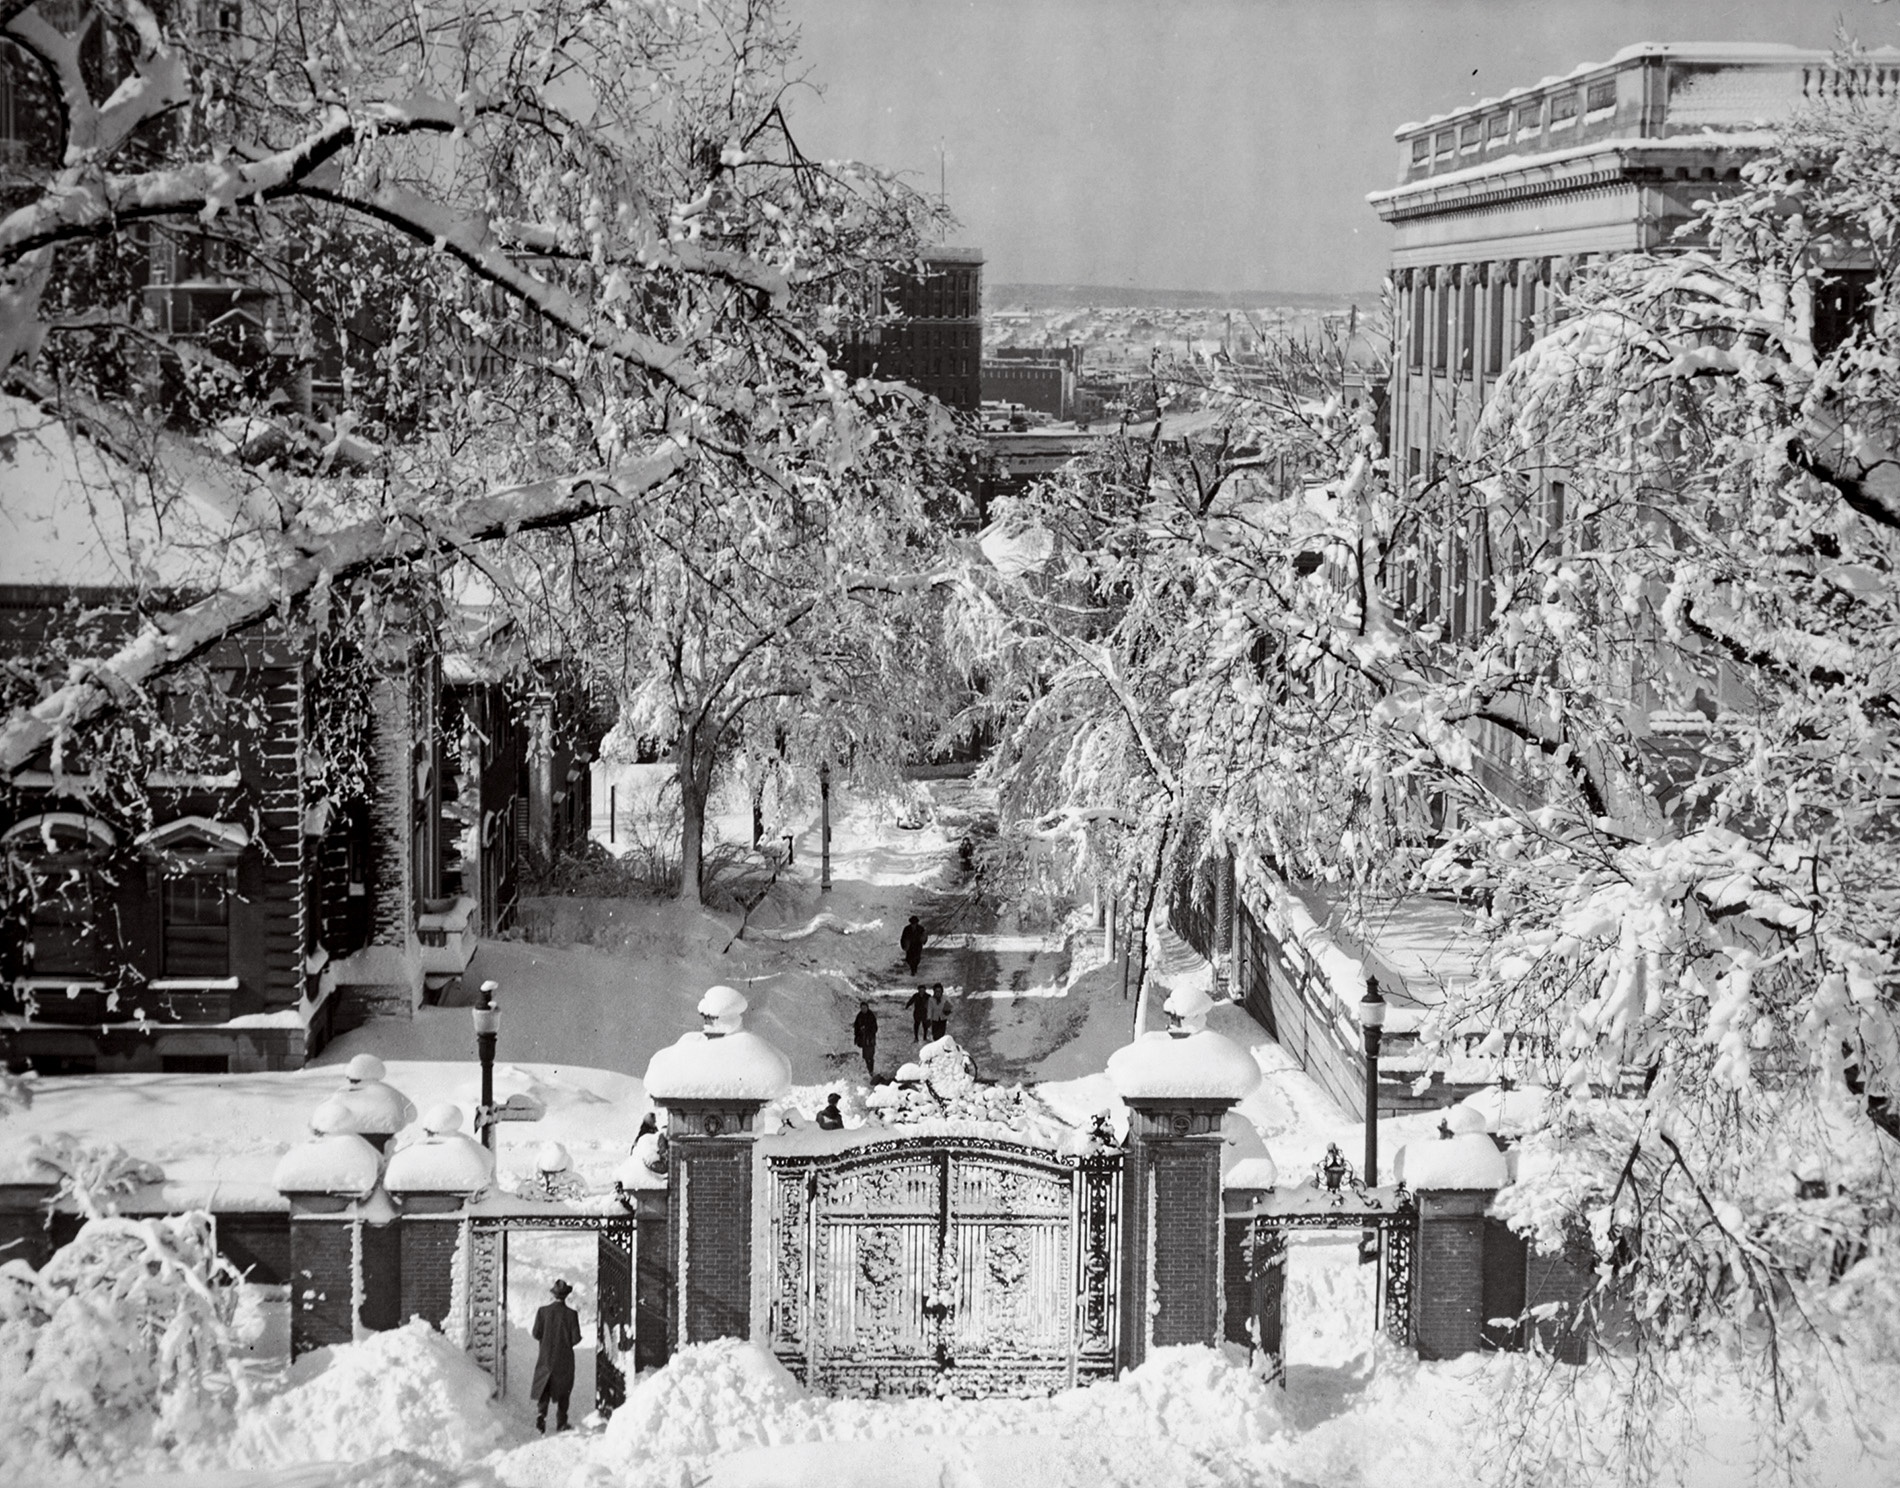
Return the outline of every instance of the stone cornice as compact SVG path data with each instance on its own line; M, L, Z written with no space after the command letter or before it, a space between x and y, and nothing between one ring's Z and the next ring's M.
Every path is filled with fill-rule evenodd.
M1497 168L1479 173L1433 178L1369 195L1368 200L1384 222L1399 223L1424 217L1460 213L1556 195L1565 195L1625 183L1665 181L1676 169L1725 171L1760 152L1761 144L1751 138L1719 143L1701 139L1692 143L1648 140L1607 143L1561 156L1498 164Z

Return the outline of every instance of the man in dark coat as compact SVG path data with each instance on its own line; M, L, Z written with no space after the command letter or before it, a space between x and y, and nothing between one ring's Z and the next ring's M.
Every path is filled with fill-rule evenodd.
M914 975L919 965L927 934L914 913L900 934L900 944L910 972Z
M875 1074L875 1052L879 1022L867 1002L861 1001L859 1010L854 1021L853 1032L854 1043L864 1057L868 1079Z
M913 1041L923 1042L928 1022L929 993L924 986L919 985L915 993L907 1001L906 1005L911 1014L913 1027Z
M530 1390L537 1407L537 1432L545 1432L548 1406L551 1399L557 1408L557 1431L568 1429L569 1401L575 1378L574 1350L583 1340L578 1316L565 1300L572 1290L566 1279L556 1279L551 1288L554 1300L538 1309L531 1334L539 1343L539 1352Z

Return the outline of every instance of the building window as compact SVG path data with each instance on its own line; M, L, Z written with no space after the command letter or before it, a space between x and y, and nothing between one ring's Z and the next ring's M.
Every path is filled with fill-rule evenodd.
M1431 152L1431 141L1429 136L1418 136L1411 141L1410 156L1411 162L1414 166L1422 164L1429 160Z
M1435 144L1435 156L1440 159L1448 159L1455 153L1456 141L1454 132L1448 130L1439 133L1436 137Z
M1518 109L1515 114L1515 128L1517 139L1523 140L1537 134L1541 128L1541 109L1539 105L1533 104Z
M1550 130L1555 131L1573 126L1576 121L1578 97L1575 91L1568 91L1552 96L1550 103Z
M1519 277L1519 331L1517 349L1518 354L1527 351L1536 339L1537 293L1537 277L1533 263L1520 266Z
M162 912L161 975L168 978L219 979L230 976L230 896L227 876L221 871L168 877L162 881Z
M1607 79L1590 84L1586 97L1586 112L1592 115L1613 109L1616 101L1616 84L1614 79Z
M1476 121L1461 125L1459 132L1459 146L1461 155L1476 153L1482 145L1481 125Z
M1486 148L1494 147L1505 142L1511 133L1509 114L1499 113L1490 116L1484 121Z
M97 974L100 964L95 948L102 939L91 873L75 873L54 878L35 875L32 880L32 898L26 941L31 956L23 956L23 969L32 975L87 977Z
M1426 333L1426 313L1425 281L1422 275L1414 273L1409 293L1410 297L1409 365L1413 372L1422 371Z
M1874 271L1865 269L1834 270L1814 289L1811 338L1816 357L1824 359L1844 343L1852 332L1870 327L1873 308Z

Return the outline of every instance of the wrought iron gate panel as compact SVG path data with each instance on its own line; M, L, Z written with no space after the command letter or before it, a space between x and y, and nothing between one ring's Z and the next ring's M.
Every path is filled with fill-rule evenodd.
M603 1416L608 1415L626 1399L626 1377L622 1360L633 1351L634 1273L637 1231L631 1218L602 1223L597 1236L597 1290L596 1407Z
M506 1230L498 1226L471 1224L467 1252L469 1272L465 1285L467 1349L496 1382L498 1394L505 1379L506 1326L502 1315L505 1302Z
M812 1387L849 1394L987 1393L1050 1388L1113 1371L1117 1156L1078 1161L1004 1143L954 1140L885 1143L838 1156L772 1158L772 1275L768 1291L770 1338L778 1355Z

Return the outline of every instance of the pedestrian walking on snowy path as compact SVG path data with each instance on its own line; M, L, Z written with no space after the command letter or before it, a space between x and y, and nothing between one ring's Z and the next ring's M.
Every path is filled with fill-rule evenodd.
M928 1001L927 1013L928 1037L933 1041L944 1037L947 1030L947 1000L942 983L934 983Z
M900 944L910 972L914 975L919 965L926 938L926 932L921 925L917 916L912 914L900 935Z
M578 1316L565 1300L573 1289L565 1279L557 1279L550 1287L554 1300L539 1308L533 1324L532 1337L539 1342L539 1352L531 1384L531 1392L537 1407L536 1430L545 1433L547 1409L551 1400L557 1408L557 1432L568 1428L569 1401L575 1378L574 1350L583 1340Z
M866 1001L861 1001L853 1026L854 1043L864 1057L868 1079L875 1074L875 1052L878 1029L878 1020Z
M913 1030L913 1041L922 1043L928 1024L929 992L920 984L912 997L907 1000L906 1006L911 1013Z

